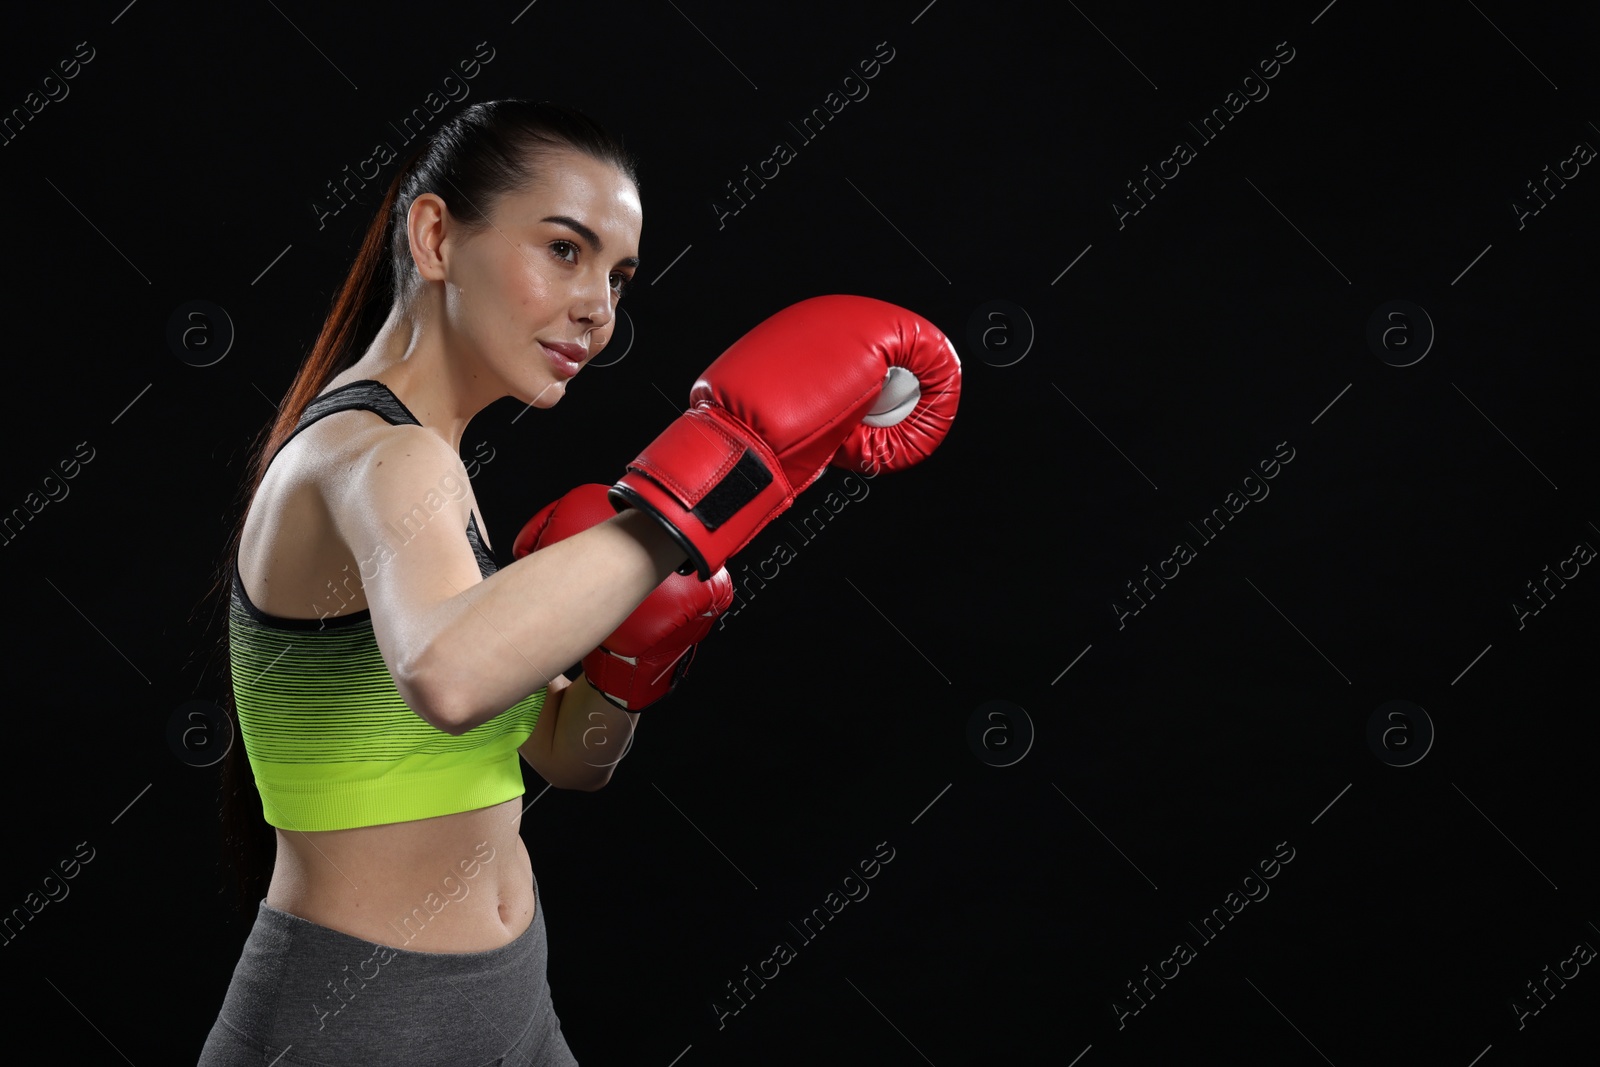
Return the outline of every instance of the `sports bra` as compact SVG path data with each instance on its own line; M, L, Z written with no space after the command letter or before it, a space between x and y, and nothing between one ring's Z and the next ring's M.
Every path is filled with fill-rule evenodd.
M268 824L282 829L308 831L345 829L427 818L500 804L525 793L517 750L535 729L547 690L543 687L488 721L460 735L450 735L427 722L405 703L379 651L369 610L304 619L281 618L260 611L245 592L235 556L229 619L230 665L241 734ZM382 382L362 379L313 399L285 444L310 424L334 412L353 409L373 411L392 424L421 424ZM474 515L464 531L485 579L498 568L483 544Z

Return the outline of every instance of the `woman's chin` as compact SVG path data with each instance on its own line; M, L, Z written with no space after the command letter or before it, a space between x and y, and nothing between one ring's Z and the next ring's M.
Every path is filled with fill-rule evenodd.
M550 381L543 385L538 393L530 400L526 401L529 407L546 408L553 407L565 394L565 381Z

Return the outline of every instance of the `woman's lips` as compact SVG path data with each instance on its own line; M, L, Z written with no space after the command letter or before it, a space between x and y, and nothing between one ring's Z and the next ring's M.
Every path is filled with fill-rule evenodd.
M573 358L573 354L580 357L585 354L581 346L562 344L558 347L541 341L540 345L553 369L559 374L569 378L578 373L582 365L579 358Z

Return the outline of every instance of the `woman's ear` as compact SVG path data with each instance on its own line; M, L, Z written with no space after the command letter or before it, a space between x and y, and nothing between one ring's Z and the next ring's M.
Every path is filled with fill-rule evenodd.
M442 281L445 275L446 263L446 239L452 235L453 226L447 207L442 199L435 193L421 193L414 199L407 217L407 229L412 258L420 276L427 281Z

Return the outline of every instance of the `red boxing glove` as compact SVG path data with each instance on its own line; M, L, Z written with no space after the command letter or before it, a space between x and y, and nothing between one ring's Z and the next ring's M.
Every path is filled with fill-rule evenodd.
M849 294L810 298L777 313L740 338L703 373L691 390L691 407L636 458L609 492L616 511L635 506L661 522L689 557L681 572L708 578L780 513L830 465L900 470L926 458L947 434L959 400L961 364L946 336L920 315L882 301Z
M734 599L733 583L726 569L721 569L707 581L683 574L669 575L600 646L583 658L581 666L592 687L611 703L629 712L639 712L674 690L685 675L699 642ZM536 514L523 528L513 543L512 555L516 559L589 528L617 514L608 501L608 486L588 483L574 489Z

